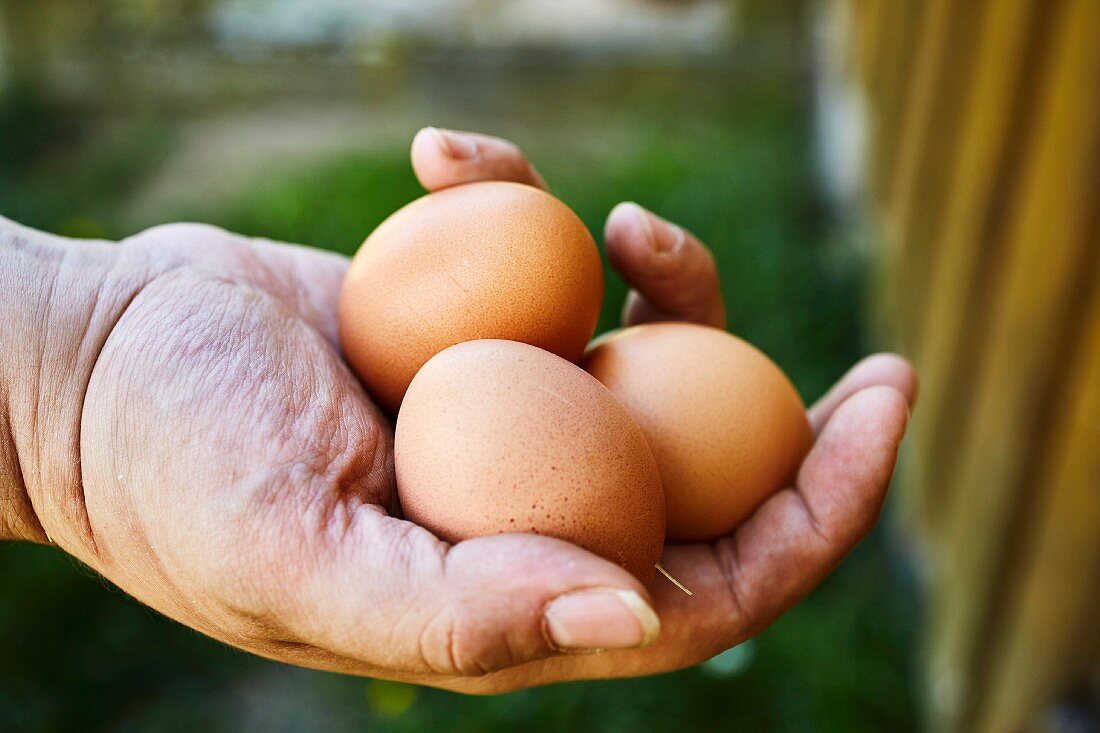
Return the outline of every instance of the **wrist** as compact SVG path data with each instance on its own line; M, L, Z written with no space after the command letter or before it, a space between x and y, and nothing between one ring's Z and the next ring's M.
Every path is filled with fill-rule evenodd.
M21 540L39 540L43 533L35 517L27 496L18 456L15 447L9 412L7 406L8 398L6 385L0 385L0 541ZM7 337L0 337L0 352L9 353L8 341Z
M0 540L47 541L47 536L36 515L28 493L24 472L27 467L19 449L17 435L25 431L20 423L24 403L37 401L38 371L30 368L39 349L42 295L48 292L52 280L50 259L51 249L33 232L0 218L0 309L0 352L5 356L0 362Z
M100 347L127 303L125 279L119 270L119 249L103 242L69 242L30 230L0 219L0 349L6 355L0 364L0 538L44 542L54 541L86 562L95 556L94 537L87 520L80 469L80 425L84 395Z

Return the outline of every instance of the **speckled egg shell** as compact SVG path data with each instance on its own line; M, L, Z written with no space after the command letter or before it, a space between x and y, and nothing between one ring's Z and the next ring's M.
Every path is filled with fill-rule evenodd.
M534 346L503 340L480 340L459 344L436 355L421 369L409 387L396 425L395 456L398 491L405 517L449 541L510 532L531 532L570 541L622 566L644 582L650 579L663 547L666 509L658 470L642 432L624 408L603 385L575 365Z
M602 265L594 240L582 222L565 204L542 190L511 182L478 182L441 190L412 202L388 218L370 236L353 259L341 293L339 319L341 340L348 360L377 402L394 413L415 373L433 355L454 344L473 339L500 338L530 343L576 363L595 330L603 295Z
M588 351L581 365L610 389L626 407L644 432L659 466L666 495L669 541L705 541L726 535L749 516L767 497L791 483L811 444L812 434L800 395L780 368L758 349L723 330L674 322L631 327L599 339Z

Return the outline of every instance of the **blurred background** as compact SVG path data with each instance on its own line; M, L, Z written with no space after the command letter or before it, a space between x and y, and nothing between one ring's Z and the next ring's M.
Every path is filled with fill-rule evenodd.
M816 592L760 636L692 670L637 680L567 684L484 699L301 670L249 657L160 618L54 549L0 545L0 731L911 731L1097 731L1097 638L1100 634L1100 139L1099 3L1088 0L816 0L0 0L0 215L69 236L122 238L156 223L184 219L350 253L386 215L421 193L407 163L410 137L428 124L507 136L523 147L559 195L598 233L615 202L632 199L690 228L716 250L733 331L762 347L790 374L810 402L860 356L885 346L917 360L924 391L884 523ZM601 330L614 326L625 287L611 274Z

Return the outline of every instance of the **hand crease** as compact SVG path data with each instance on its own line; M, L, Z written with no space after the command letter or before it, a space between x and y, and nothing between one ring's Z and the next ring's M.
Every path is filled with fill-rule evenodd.
M811 528L819 540L828 547L831 541L820 522L816 516L813 509L810 504L805 495L800 489L794 487L793 491L796 496L803 507Z
M747 612L741 596L737 579L740 567L740 554L736 534L730 538L727 545L729 549L729 561L724 561L722 554L718 552L717 544L710 547L725 580L734 609L735 614L741 619L741 625L745 628L752 628L752 620Z
M173 267L158 273L136 287L123 302L109 325L104 331L104 335L96 348L79 394L79 419L76 427L75 444L78 450L77 471L77 487L79 503L82 511L81 519L85 526L91 551L96 558L100 558L99 542L91 521L88 509L83 467L80 455L88 389L106 346L118 325L136 300L150 285L177 269ZM89 314L85 329L90 325L101 302L98 296Z

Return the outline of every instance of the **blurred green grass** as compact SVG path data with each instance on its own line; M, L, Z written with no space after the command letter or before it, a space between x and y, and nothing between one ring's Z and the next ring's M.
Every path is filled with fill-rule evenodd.
M355 730L389 731L626 730L684 731L902 731L914 729L914 633L917 611L910 581L881 529L811 596L755 640L699 668L651 678L561 685L491 698L469 698L428 689L293 670L229 650L148 611L56 551L23 545L0 549L0 731ZM742 88L723 102L723 115L706 119L661 108L660 99L633 99L639 121L627 139L580 147L546 134L520 139L555 190L597 234L609 209L620 200L635 200L686 226L714 248L730 310L730 329L761 347L788 371L807 400L815 398L861 354L862 270L846 244L847 232L824 210L810 163L806 112L790 89L761 85ZM345 155L259 179L229 198L172 208L161 218L201 220L246 233L351 253L371 229L397 207L420 194L402 146ZM125 236L124 203L171 148L171 127L144 123L87 152L71 153L42 144L36 127L16 119L39 148L0 172L0 214L72 235ZM613 327L626 289L610 272L601 330Z

